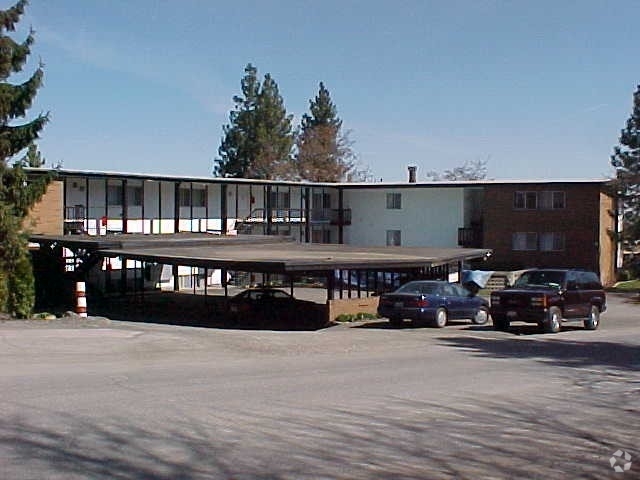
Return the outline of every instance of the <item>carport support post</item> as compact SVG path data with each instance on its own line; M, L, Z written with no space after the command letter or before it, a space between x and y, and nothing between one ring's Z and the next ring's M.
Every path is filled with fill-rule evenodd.
M127 261L126 257L121 257L121 279L120 292L123 297L126 293L127 287L127 281L126 283L127 275Z
M178 265L172 265L173 285L173 290L175 291L179 291L179 271Z
M222 267L221 272L221 282L224 289L225 295L225 299L228 295L228 291L227 274L227 269Z
M333 300L334 298L334 284L335 280L334 277L334 273L333 271L329 271L326 275L327 293L327 300Z

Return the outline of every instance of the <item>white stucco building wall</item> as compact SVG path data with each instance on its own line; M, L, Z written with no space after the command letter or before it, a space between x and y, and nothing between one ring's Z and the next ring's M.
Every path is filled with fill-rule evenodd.
M401 231L401 246L457 247L458 229L465 226L464 187L437 188L395 188L389 187L363 190L349 189L344 192L345 208L352 208L352 220L351 225L346 226L344 233L345 243L360 246L383 246L387 244L387 230L397 230ZM387 197L388 193L398 193L401 197L401 209L387 209Z

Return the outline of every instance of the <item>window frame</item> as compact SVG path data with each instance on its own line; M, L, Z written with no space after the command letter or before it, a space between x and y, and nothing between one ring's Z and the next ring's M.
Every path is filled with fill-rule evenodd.
M512 237L512 251L538 251L538 245L539 237L537 232L513 232ZM515 240L520 236L521 236L524 235L524 248L516 248L520 244ZM529 241L533 237L534 241L530 243L534 244L532 248L528 248L530 242Z
M402 234L401 230L397 229L387 229L386 232L386 246L402 246Z
M515 191L513 201L513 210L536 210L538 207L538 192L534 191ZM533 200L533 206L530 205L530 200Z
M402 192L386 192L386 210L402 210Z
M542 252L562 252L566 250L566 236L564 232L543 232L538 235L539 249ZM547 248L546 244L550 239L551 248Z
M540 192L539 205L539 209L544 210L560 210L566 208L566 192L558 190L548 190Z
M123 184L108 184L107 187L106 199L108 207L122 207L123 205L122 201L123 193Z

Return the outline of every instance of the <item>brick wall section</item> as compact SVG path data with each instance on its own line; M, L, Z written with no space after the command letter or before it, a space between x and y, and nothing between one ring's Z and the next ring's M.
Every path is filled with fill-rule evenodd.
M340 314L348 314L367 313L376 314L378 305L379 297L365 297L367 298L341 299L329 300L329 321L334 321Z
M509 184L487 185L485 190L483 227L484 247L493 249L493 256L484 268L517 269L531 267L564 267L585 268L600 272L606 265L601 260L601 245L607 244L602 249L602 254L611 257L609 242L605 242L602 230L610 221L613 228L612 218L607 221L602 212L603 206L609 204L602 196L600 183L537 183L535 184ZM511 246L514 232L560 232L565 234L565 250L560 252L526 251L514 251ZM538 209L532 210L514 210L514 195L516 191L565 191L565 209L549 210ZM610 281L610 268L607 263L602 280Z
M38 203L33 208L31 212L25 221L25 225L33 234L62 235L64 227L63 194L63 181L54 181L49 184L46 192Z
M614 198L603 192L600 196L600 274L602 282L607 286L615 283L616 279L616 240L613 235L615 233L616 213L616 202Z

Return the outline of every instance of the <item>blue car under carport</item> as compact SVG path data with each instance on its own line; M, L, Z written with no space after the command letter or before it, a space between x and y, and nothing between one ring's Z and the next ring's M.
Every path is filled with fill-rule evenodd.
M408 282L393 292L382 294L380 298L377 310L379 315L388 319L394 325L401 325L405 319L411 319L415 325L429 325L440 328L445 327L449 320L458 319L469 319L474 323L480 325L485 324L489 318L489 304L487 300L474 294L460 285L443 281L425 280Z

